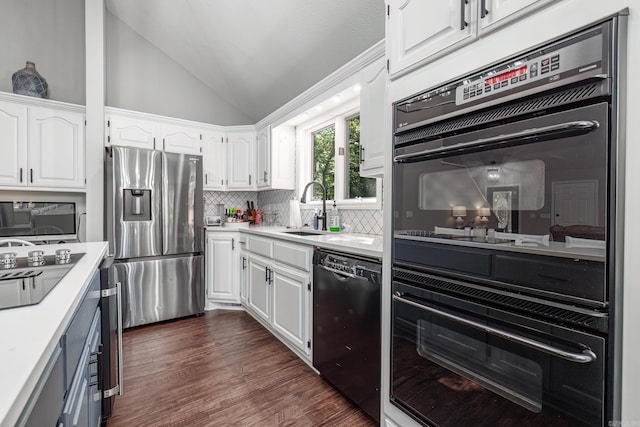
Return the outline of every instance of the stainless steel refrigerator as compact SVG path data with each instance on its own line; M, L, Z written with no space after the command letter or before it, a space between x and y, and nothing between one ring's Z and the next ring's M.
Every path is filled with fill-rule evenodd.
M113 147L107 150L105 170L106 219L105 224L111 252L115 257L115 280L122 285L123 326L125 328L201 313L204 311L204 244L202 172L202 156L170 153L153 150L119 147Z

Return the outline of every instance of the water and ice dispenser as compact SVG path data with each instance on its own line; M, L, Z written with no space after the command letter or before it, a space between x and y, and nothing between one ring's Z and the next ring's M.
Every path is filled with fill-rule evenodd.
M151 189L123 189L123 217L124 221L151 221Z

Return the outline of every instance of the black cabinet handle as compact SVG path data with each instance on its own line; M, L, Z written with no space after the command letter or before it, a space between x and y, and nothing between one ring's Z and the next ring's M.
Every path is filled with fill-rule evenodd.
M23 168L20 168L19 171L20 176L19 181L21 184L23 181Z
M465 7L468 2L468 0L461 0L461 8L460 13L461 15L460 30L465 30L465 29L468 25L468 23L465 18L466 18L466 14Z
M33 183L33 170L31 167L30 172L30 182Z
M268 284L269 274L269 268L267 268L269 267L265 268L265 282L267 282Z
M208 174L205 174L205 185L209 184L208 183Z
M481 0L481 19L486 17L489 13L489 12L486 8L486 0Z

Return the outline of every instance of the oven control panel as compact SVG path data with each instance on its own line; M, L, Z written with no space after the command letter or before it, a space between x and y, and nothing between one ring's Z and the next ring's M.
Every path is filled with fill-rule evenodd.
M553 82L587 72L600 71L602 66L601 50L597 46L602 44L602 40L596 37L592 39L592 46L585 48L583 43L563 46L553 50L543 49L525 57L462 81L456 88L455 101L456 105L462 105L505 93L529 86L538 86Z
M394 104L394 124L395 132L403 132L439 120L473 111L511 99L527 96L553 89L562 85L582 81L593 78L608 78L611 68L611 58L609 52L610 37L602 24L594 28L536 49L462 78L420 93Z

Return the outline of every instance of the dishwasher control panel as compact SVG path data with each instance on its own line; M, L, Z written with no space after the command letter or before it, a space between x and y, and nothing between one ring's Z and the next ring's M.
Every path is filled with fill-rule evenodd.
M316 263L321 266L338 274L342 273L345 275L359 277L375 281L379 281L373 277L379 277L381 273L379 264L376 264L369 261L361 261L361 260L349 257L343 257L338 255L327 253L325 253L321 256L316 258Z

